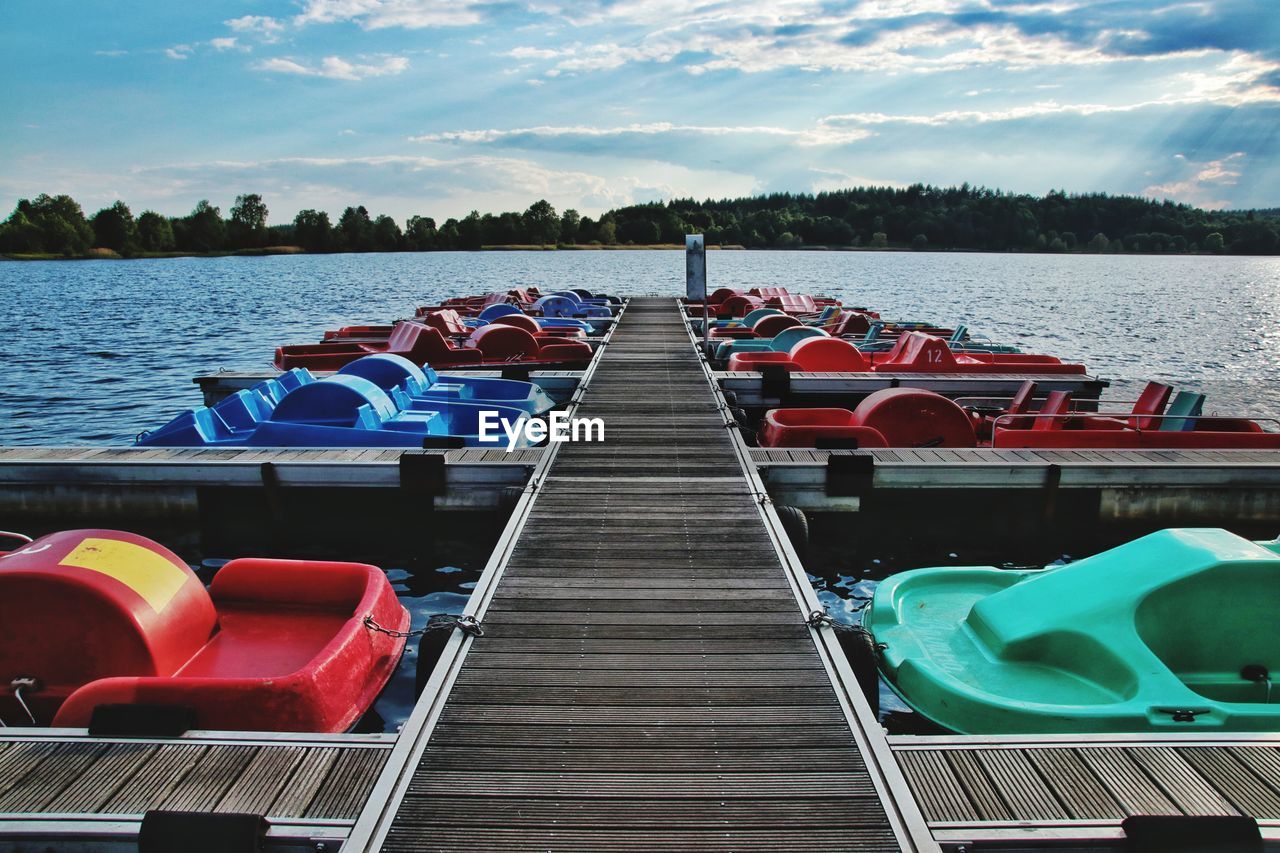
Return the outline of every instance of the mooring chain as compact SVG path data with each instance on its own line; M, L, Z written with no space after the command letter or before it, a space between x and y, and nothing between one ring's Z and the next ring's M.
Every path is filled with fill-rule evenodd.
M862 625L841 622L835 619L824 609L815 609L809 613L805 623L807 627L817 629L824 626L832 628L835 632L862 632L866 630ZM854 608L852 612L859 612L866 607L871 599L862 599L860 604Z
M485 636L480 622L472 615L459 615L439 613L428 616L428 622L423 628L400 631L384 627L370 616L364 618L363 623L369 630L399 638L409 638L418 637L433 631L459 629L465 634L477 637Z

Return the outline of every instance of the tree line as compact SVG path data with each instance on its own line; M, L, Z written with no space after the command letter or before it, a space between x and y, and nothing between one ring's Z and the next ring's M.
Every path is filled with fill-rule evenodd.
M226 218L218 207L202 199L187 216L170 217L148 210L135 217L123 200L86 217L80 205L67 194L23 199L0 228L0 253L83 256L97 249L124 255L253 251L275 246L299 247L310 252L477 250L487 246L657 245L682 243L685 233L704 233L710 245L762 248L845 247L999 251L1280 254L1280 211L1208 211L1188 205L1121 195L1049 193L1042 197L964 185L946 188L917 184L907 187L864 187L812 194L781 193L723 200L680 199L616 208L594 219L569 208L561 212L542 199L522 212L472 213L440 223L428 216L412 215L402 225L387 215L372 216L364 206L347 207L334 223L326 211L303 210L288 224L268 225L268 208L259 194L238 195Z

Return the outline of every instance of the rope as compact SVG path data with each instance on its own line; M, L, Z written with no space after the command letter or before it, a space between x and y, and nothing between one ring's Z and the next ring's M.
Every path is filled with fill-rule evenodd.
M865 627L860 624L849 624L835 620L826 610L811 610L806 620L806 626L815 629L823 627L829 627L837 632L861 633L866 631ZM870 603L870 599L862 598L860 604L854 608L853 612L860 612Z
M372 631L399 638L411 638L421 636L431 631L459 629L465 634L477 637L484 636L484 631L479 621L473 615L457 615L445 613L439 613L428 616L428 622L423 628L406 631L399 631L387 628L379 624L370 616L366 616L363 621L364 626Z
M29 689L35 691L40 689L40 682L36 679L32 677L20 677L12 679L10 687L18 703L27 716L32 726L37 725L35 717L22 696L23 689ZM5 727L8 727L6 722Z

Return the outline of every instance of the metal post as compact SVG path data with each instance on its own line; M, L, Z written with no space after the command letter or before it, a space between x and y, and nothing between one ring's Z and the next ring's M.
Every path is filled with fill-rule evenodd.
M709 355L709 314L707 301L706 260L704 235L686 235L686 288L688 300L700 299L703 309L703 353Z

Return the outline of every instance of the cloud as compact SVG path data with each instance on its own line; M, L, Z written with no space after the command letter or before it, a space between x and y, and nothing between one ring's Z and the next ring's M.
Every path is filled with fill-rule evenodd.
M169 58L175 60L186 60L192 55L193 48L190 44L180 44L165 49L164 54Z
M857 186L884 186L903 187L907 185L897 181L880 178L873 178L851 174L842 170L812 167L807 171L816 176L809 182L809 191L815 193L830 192Z
M675 124L667 122L650 122L611 127L598 127L586 125L566 126L542 126L501 130L496 129L441 132L410 137L412 142L470 144L519 143L535 139L583 139L596 140L667 136L726 137L732 136L758 139L774 139L806 147L849 144L868 137L872 132L862 129L820 125L807 129L797 129L769 126L708 126Z
M1208 104L1236 107L1255 103L1280 102L1280 89L1237 85L1222 78L1196 78L1203 83L1188 94L1132 103L1108 104L1084 103L1066 104L1050 100L1001 109L983 110L950 110L927 114L850 113L827 116L819 120L819 126L841 127L848 126L907 125L938 127L960 124L980 124L1021 121L1056 116L1088 116L1132 112L1153 108Z
M522 7L528 13L555 17L585 34L600 35L591 42L555 49L527 44L509 54L518 58L553 60L552 70L563 73L609 70L629 63L678 61L691 73L734 71L757 73L783 69L889 73L931 73L983 68L1034 69L1247 54L1272 61L1280 57L1280 30L1271 0L1207 0L1203 3L1151 2L1002 2L998 0L621 0L533 0ZM382 7L396 3L366 1Z
M1235 152L1223 158L1197 163L1191 161L1183 154L1175 155L1176 169L1189 176L1182 179L1149 186L1142 191L1144 195L1156 198L1172 200L1210 209L1220 209L1230 206L1230 202L1222 197L1224 190L1236 186L1243 173L1246 156L1244 152Z
M354 63L337 56L323 57L319 64L306 64L290 58L271 58L256 63L253 67L258 70L276 73L354 81L368 78L400 74L409 68L408 58L401 56L381 56L374 61L358 62Z
M118 49L112 50L96 50L93 52L95 56L108 57L119 57L127 55L129 51Z
M219 51L223 51L236 48L237 44L237 37L221 37L210 40L210 45Z
M493 4L474 0L306 0L303 10L293 19L299 26L316 23L353 22L367 30L374 30L396 27L411 29L466 26L481 23L487 8Z
M233 31L244 35L250 35L255 37L264 44L273 44L279 42L285 30L285 25L277 19L268 16L246 15L241 17L227 20L223 22Z
M273 221L288 221L294 211L306 208L326 209L336 216L346 205L363 204L376 213L384 212L400 218L423 213L437 217L462 216L474 208L484 211L522 210L538 198L547 198L556 208L573 207L593 217L603 210L639 202L676 197L709 197L717 193L747 194L757 187L754 178L725 171L702 171L656 163L637 163L620 173L601 174L574 168L558 169L523 158L472 156L452 158L389 155L365 157L300 157L253 161L216 161L135 167L124 174L96 175L80 173L74 177L82 203L98 204L101 196L109 201L122 194L135 208L148 207L176 214L188 212L196 199L207 198L224 205L244 186L262 194L274 212ZM26 186L6 189L23 192Z

